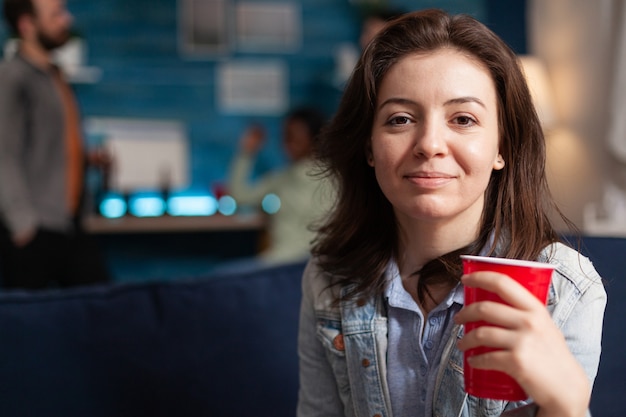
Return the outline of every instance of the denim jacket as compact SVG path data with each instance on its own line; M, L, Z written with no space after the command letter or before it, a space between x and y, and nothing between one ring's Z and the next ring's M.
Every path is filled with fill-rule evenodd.
M297 413L298 417L331 417L335 416L356 417L392 417L386 374L387 326L382 296L332 304L336 295L344 293L350 288L328 287L331 278L320 270L313 258L306 267L303 277L303 292L298 343L300 362L300 387ZM589 260L564 244L557 243L545 249L538 260L556 265L549 293L548 308L554 321L563 333L570 349L583 367L592 383L596 375L600 357L602 324L606 302L606 293L600 277ZM537 408L533 403L516 409L518 404L469 396L464 392L463 371L463 354L456 348L456 343L463 335L463 327L457 325L451 333L456 336L446 341L437 377L433 402L433 417L448 417L535 416Z

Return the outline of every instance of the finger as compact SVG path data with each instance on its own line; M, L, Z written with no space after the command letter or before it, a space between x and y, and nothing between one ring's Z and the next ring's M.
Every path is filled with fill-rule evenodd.
M457 347L462 351L479 347L484 347L502 349L510 349L514 347L517 339L514 331L494 326L484 325L470 331L463 336L457 343Z
M463 275L461 279L463 285L470 287L478 288L495 293L504 301L512 306L522 309L527 309L529 310L544 307L544 304L540 301L528 290L519 283L507 275L495 272L487 271L481 271Z
M558 361L554 355L548 358L539 358L533 353L525 355L514 351L498 350L466 357L469 366L476 369L499 371L505 373L513 378L521 385L524 390L538 405L542 406L550 402L555 398L570 398L569 403L581 402L581 409L588 405L591 389L590 385L584 370L568 350L564 350ZM569 384L563 385L564 379ZM561 387L566 387L564 391Z
M476 369L494 370L504 372L513 377L520 372L516 368L518 363L513 359L513 355L507 350L498 350L470 356L467 357L468 364L472 367Z
M521 328L525 320L527 312L515 308L501 303L490 301L485 301L481 302L476 302L465 306L454 318L455 323L460 324L483 321L493 325L512 329L517 328Z

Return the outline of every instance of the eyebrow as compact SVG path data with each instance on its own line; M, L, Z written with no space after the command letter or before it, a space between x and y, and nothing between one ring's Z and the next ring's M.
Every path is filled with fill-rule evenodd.
M470 96L466 96L464 97L455 98L450 100L449 100L444 103L445 105L454 104L460 104L464 103L473 102L478 104L484 108L486 109L486 107L482 100L476 97Z
M475 103L486 109L486 107L482 100L476 97L470 96L460 97L451 99L446 101L443 105L461 104L471 102ZM397 97L393 97L384 101L378 108L379 110L388 104L396 103L394 104L417 105L419 104L412 100L404 98Z
M413 106L418 105L418 103L412 100L403 98L396 97L392 97L382 102L379 107L378 105L378 110L389 104L400 104L415 105Z

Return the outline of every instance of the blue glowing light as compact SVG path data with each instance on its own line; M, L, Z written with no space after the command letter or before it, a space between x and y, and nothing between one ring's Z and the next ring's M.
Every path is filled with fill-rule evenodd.
M166 205L162 197L153 195L135 195L130 198L129 203L129 210L132 215L139 217L156 217L164 214Z
M263 199L261 204L262 208L265 212L269 214L273 214L277 213L280 209L281 205L281 199L275 194L271 193L266 195L265 195Z
M203 196L181 195L179 196L171 197L168 201L167 211L170 215L177 216L209 216L215 214L218 208L218 202L214 197L207 195Z
M125 201L122 196L116 195L108 195L100 201L99 209L100 213L103 217L110 218L119 218L125 215L127 210L127 205Z
M234 198L228 195L223 195L218 201L218 211L222 214L228 216L232 215L236 212L237 208L237 203Z

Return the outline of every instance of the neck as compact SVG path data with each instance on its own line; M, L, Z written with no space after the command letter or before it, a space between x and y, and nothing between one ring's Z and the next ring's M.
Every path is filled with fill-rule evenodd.
M45 49L38 43L34 41L30 40L21 40L20 43L19 49L23 56L24 56L30 61L39 67L43 69L47 69L52 62L52 56L50 52Z
M416 272L421 270L428 262L467 245L474 241L478 237L481 213L479 210L470 210L451 218L436 218L418 219L396 213L399 231L399 250L397 262L404 288L413 298L426 315L452 290L450 284L446 282L428 285L428 289L432 298L427 297L423 304L419 300L417 287L420 277Z
M400 238L398 266L402 277L407 277L420 269L430 261L469 244L475 240L478 234L478 227L476 223L469 223L459 224L455 222L450 224L437 224L414 222L407 224L400 224Z
M436 225L417 223L401 226L400 234L399 257L397 262L404 289L410 294L424 314L426 315L442 301L452 288L449 283L432 284L427 287L432 298L427 296L424 301L420 302L417 289L420 276L417 272L421 270L428 262L439 257L469 244L476 238L478 231L477 223L468 223L462 225L455 224L445 225L440 224ZM469 228L468 224L475 225Z

